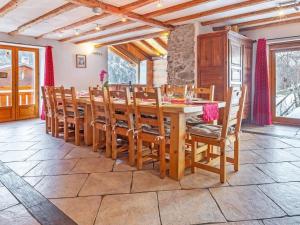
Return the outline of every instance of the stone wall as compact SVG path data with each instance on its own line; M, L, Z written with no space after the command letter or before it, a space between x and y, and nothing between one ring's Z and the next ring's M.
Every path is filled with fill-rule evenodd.
M178 85L191 84L195 83L194 78L195 80L195 53L194 49L195 45L195 28L194 24L185 25L177 26L174 30L170 32L168 43L168 83Z

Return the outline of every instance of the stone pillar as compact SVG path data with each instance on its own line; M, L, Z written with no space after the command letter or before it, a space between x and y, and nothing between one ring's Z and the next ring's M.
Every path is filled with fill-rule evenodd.
M179 85L192 84L197 83L194 81L195 77L195 53L194 49L195 45L195 28L194 24L185 25L177 26L174 30L170 32L168 43L168 84Z

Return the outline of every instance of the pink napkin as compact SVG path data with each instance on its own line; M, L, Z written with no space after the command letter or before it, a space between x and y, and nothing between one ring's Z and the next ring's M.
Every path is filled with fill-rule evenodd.
M219 113L218 104L216 103L207 103L209 104L204 104L203 107L203 119L205 122L209 122L215 120L217 120L219 117Z
M184 104L185 103L185 99L171 99L171 103L176 104Z

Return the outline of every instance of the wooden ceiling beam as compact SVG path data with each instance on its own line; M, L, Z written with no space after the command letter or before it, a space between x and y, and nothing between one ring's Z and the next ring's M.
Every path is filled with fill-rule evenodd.
M115 14L121 16L126 16L127 18L146 23L152 26L156 27L160 27L166 29L173 29L173 26L157 20L149 18L146 18L139 14L129 11L128 13L127 11L123 9L123 10L119 7L103 2L102 2L95 0L67 0L67 1L83 6L93 8L97 7L100 8L106 12L113 14Z
M134 23L134 21L129 20L125 22L120 21L114 22L114 23L103 26L100 27L101 31L107 30L122 26L128 25ZM61 39L58 41L64 42L69 41L73 39L97 33L99 33L100 32L94 29L93 29L80 33L79 35L75 35Z
M152 57L136 45L135 43L131 42L129 43L125 43L130 47L128 48L132 48L134 49L138 52L146 58L144 59L151 60L152 58Z
M47 13L24 24L20 26L15 30L9 33L10 34L12 35L17 34L31 27L36 24L41 23L41 22L54 17L58 15L71 10L78 7L76 4L71 3L67 3L55 9L50 11Z
M104 46L113 45L124 43L130 42L133 41L145 39L152 38L164 35L166 35L170 32L167 30L165 31L157 32L144 35L137 36L124 39L117 40L109 42L102 43L95 45L95 48L99 48Z
M142 15L147 18L151 18L167 14L193 7L201 4L213 1L214 0L193 0L191 1L179 4L165 8L151 12L144 14Z
M129 62L133 64L138 64L139 62L139 61L133 58L132 60L132 57L134 56L127 56L129 55L128 52L124 52L119 46L111 46L109 49L120 57L124 59L124 60Z
M248 0L246 1L234 4L232 4L218 8L213 9L190 15L165 21L163 21L167 24L171 24L178 23L190 20L196 19L202 17L211 15L215 14L229 11L239 9L241 8L250 6L265 2L269 1L271 0Z
M152 3L158 1L156 0L138 0L136 1L131 3L124 6L122 6L121 5L120 10L126 13L127 12L129 12L144 6Z
M284 20L280 20L274 21L270 23L254 26L242 28L241 27L240 31L247 31L261 29L266 28L273 27L281 25L285 25L289 24L300 23L300 18L296 18L294 19Z
M145 40L140 40L141 43L153 52L156 54L154 55L161 55L161 52L155 48L155 47L150 44Z
M283 17L279 17L279 16L267 18L255 20L247 21L248 22L238 23L231 26L245 27L248 26L261 24L280 21L289 19L297 17L300 17L300 12L295 13L289 14L288 14ZM224 28L222 27L217 27L213 29L216 30L221 30Z
M137 64L139 64L140 60L136 57L130 52L125 49L124 49L122 45L114 45L116 46L111 46L120 52L122 54L128 58L132 60L131 61Z
M201 25L204 26L220 23L229 21L230 20L239 19L254 16L262 15L268 13L270 13L278 11L278 7L271 7L273 8L261 9L263 10L258 10L251 12L240 14L232 16L224 17L218 19L201 22ZM286 6L279 7L281 8L279 9L284 10L294 8L295 6L296 5L288 5ZM299 2L296 6L300 6L300 4Z
M75 42L75 44L80 44L93 41L116 36L133 32L141 31L142 30L146 30L153 27L147 25L143 25L145 26L141 26L124 30L102 35L90 38Z
M166 43L159 37L154 38L154 40L163 48L167 51L168 50L168 46L167 43Z
M81 20L63 27L61 27L52 31L45 33L35 38L42 38L51 33L56 33L63 32L67 30L70 30L83 25L94 22L95 21L99 20L106 17L110 15L111 14L105 13L100 14L102 15L95 15Z
M13 10L25 0L10 0L10 1L6 3L3 7L0 8L0 17L2 17L9 12Z

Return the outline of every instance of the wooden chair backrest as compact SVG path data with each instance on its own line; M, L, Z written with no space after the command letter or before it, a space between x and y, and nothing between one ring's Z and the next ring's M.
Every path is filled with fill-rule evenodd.
M187 85L181 86L170 85L166 85L165 88L165 92L168 93L170 89L173 91L174 96L182 97L182 98L186 96L187 90Z
M48 101L46 97L45 88L44 86L41 86L42 96L43 102L44 104L44 108L46 115L49 111L49 106Z
M105 121L108 125L109 123L109 118L108 105L107 94L107 90L105 89L102 90L93 88L89 88L89 92L91 105L92 119L94 121L100 120L101 121Z
M134 128L132 107L131 98L129 87L126 88L118 91L110 90L108 91L109 103L109 109L112 127L116 126L118 122L124 122L128 125L128 129L132 129ZM118 102L117 100L121 100L123 102ZM126 101L124 105L123 101Z
M214 97L215 87L216 86L212 85L208 88L201 87L199 88L193 88L194 94L201 97L205 97L205 99L212 101L214 101Z
M243 115L245 100L247 91L247 87L248 86L244 85L241 88L237 87L231 87L229 91L228 97L223 118L223 124L221 137L225 139L227 136L229 127L230 127L234 126L235 130L234 131L235 134L238 134L240 132Z
M62 85L61 90L62 104L63 108L64 116L67 117L70 115L74 116L76 118L80 117L79 116L78 106L76 96L76 92L74 87L72 87L68 89L65 89Z
M52 93L52 97L54 109L54 112L57 114L64 112L63 111L62 99L61 92L61 87L53 87Z
M161 136L165 136L164 123L163 113L162 108L162 103L161 90L160 88L156 88L154 93L152 92L143 92L135 91L133 94L134 103L135 115L136 128L137 130L141 130L143 125L148 125L154 128L158 128L159 134Z
M47 107L49 113L50 111L52 115L53 115L55 111L54 109L53 94L53 87L48 86L44 87L44 89L46 102L45 107L46 109Z

